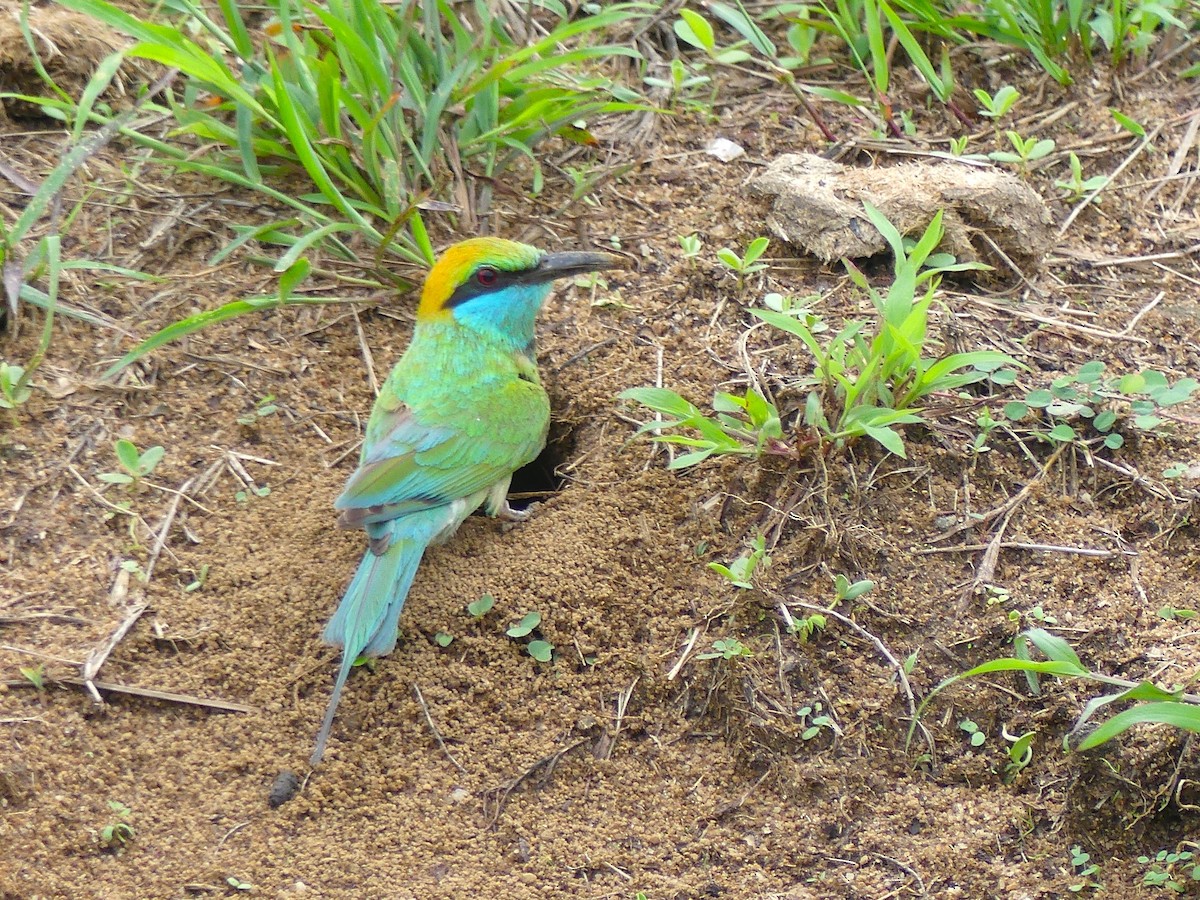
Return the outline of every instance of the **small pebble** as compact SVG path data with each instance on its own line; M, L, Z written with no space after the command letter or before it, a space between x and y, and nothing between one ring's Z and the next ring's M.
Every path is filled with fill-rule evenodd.
M294 797L299 787L299 781L296 775L290 770L285 769L278 774L273 783L268 796L270 808L277 808Z
M730 140L718 137L710 141L704 148L707 153L723 162L729 162L745 154L744 148Z

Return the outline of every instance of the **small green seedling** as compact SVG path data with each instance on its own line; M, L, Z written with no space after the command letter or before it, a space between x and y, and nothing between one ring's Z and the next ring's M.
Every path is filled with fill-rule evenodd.
M743 553L728 566L715 562L708 563L708 568L725 577L733 586L744 589L752 589L751 580L756 570L760 567L765 568L770 565L770 557L766 552L764 535L755 535L751 542L751 548Z
M127 821L131 813L131 809L123 803L109 800L107 805L114 815L111 821L101 828L99 834L101 845L107 849L111 849L119 852L124 845L135 836L135 829Z
M534 640L529 643L526 648L529 655L538 662L547 663L551 661L554 649L554 645L547 641L543 640Z
M254 885L251 883L243 881L235 876L228 876L226 879L226 883L235 890L250 892L254 890Z
M839 574L833 577L835 590L838 601L852 601L866 594L876 586L874 581L866 579L851 583L845 575Z
M120 564L120 569L137 579L137 581L144 584L148 581L148 577L142 565L136 560L130 559L125 559Z
M192 593L202 589L206 582L210 569L210 564L202 564L200 568L195 574L194 579L183 588L186 593Z
M828 330L828 326L817 316L809 311L809 306L821 298L819 294L812 294L797 298L775 292L771 292L763 296L763 305L768 309L785 314L804 318L806 326L812 334L817 334Z
M164 457L165 451L162 446L153 446L140 453L135 444L126 439L118 439L113 446L118 461L124 471L99 473L98 478L103 482L111 484L136 486L145 478L152 474Z
M677 57L670 63L670 78L666 79L647 75L643 80L646 85L670 91L669 106L674 107L676 103L682 101L686 107L703 110L707 109L706 105L698 100L686 96L695 94L697 89L710 84L711 80L708 76L689 72L683 61Z
M1073 893L1079 893L1086 889L1101 890L1102 886L1092 877L1099 873L1099 866L1091 861L1090 854L1082 850L1081 845L1075 845L1070 849L1071 864L1076 878L1082 879L1082 881L1070 885L1068 889Z
M267 485L251 487L249 490L244 489L236 492L234 496L237 503L242 504L249 502L250 498L254 496L262 498L270 495L272 489Z
M1143 877L1143 885L1162 888L1172 893L1181 894L1188 890L1188 885L1200 882L1200 865L1193 863L1194 855L1191 851L1181 850L1173 851L1161 850L1153 857L1139 856L1136 861L1150 867Z
M740 657L753 657L753 652L736 638L714 640L711 651L699 654L696 658L702 660L721 659L728 661Z
M1014 735L1009 733L1006 726L1002 726L1002 737L1011 745L1007 748L1008 762L1005 767L1006 781L1010 782L1032 761L1033 757L1032 743L1036 732L1031 732L1021 735Z
M1020 96L1020 92L1008 84L998 90L994 96L982 89L976 89L972 92L980 105L980 115L994 120L998 120L1008 114Z
M29 667L18 667L21 675L40 692L45 690L44 664L39 663L38 665Z
M1120 127L1136 137L1145 140L1147 134L1145 128L1142 124L1114 108L1110 108L1110 113L1115 121Z
M684 258L692 262L702 252L702 242L697 234L679 236L679 240Z
M1175 608L1170 606L1166 606L1157 611L1157 615L1166 620L1177 620L1184 621L1192 619L1197 616L1197 610Z
M1019 625L1024 617L1040 624L1047 624L1052 625L1057 624L1057 618L1046 613L1041 605L1036 605L1023 614L1018 610L1010 610L1007 615L1009 621Z
M1009 589L1000 585L987 584L984 585L987 596L986 605L990 607L1007 603L1011 598L1011 593Z
M1101 189L1108 183L1109 177L1105 175L1098 175L1083 179L1081 162L1075 152L1070 152L1068 157L1071 174L1070 180L1056 180L1055 186L1064 192L1064 198L1074 202L1080 200L1086 195Z
M1077 441L1083 442L1088 427L1104 436L1100 439L1105 448L1115 450L1123 446L1125 437L1113 430L1127 408L1132 428L1156 434L1165 421L1159 413L1165 408L1190 400L1200 389L1200 381L1189 376L1172 383L1160 371L1148 370L1124 375L1104 376L1105 364L1097 359L1083 364L1077 372L1055 378L1048 389L1036 389L1027 393L1023 399L1008 402L1002 407L1003 416L1014 423L1030 419L1034 435L1056 443Z
M495 599L492 595L484 594L477 600L472 602L467 605L467 610L470 615L476 619L482 619L493 607L495 603Z
M991 451L990 441L993 433L1000 423L993 416L991 410L985 407L976 417L976 423L979 431L972 441L970 450L974 453L981 454Z
M440 631L434 634L434 640L439 647L446 648L453 642L454 636L446 632Z
M278 412L279 407L275 403L275 396L269 394L256 402L255 409L237 418L238 424L249 427L256 425L262 419L271 416Z
M968 135L958 137L949 138L949 150L951 154L956 157L960 157L965 154L970 139Z
M1017 164L1021 170L1025 171L1029 163L1046 157L1054 150L1056 145L1054 141L1050 139L1023 138L1020 134L1009 129L1006 133L1014 151L996 151L988 154L988 158L996 162Z
M31 395L31 389L28 383L25 367L0 361L0 409L8 409L16 422L15 410L26 402Z
M807 725L801 736L802 740L807 741L811 740L818 736L823 728L836 732L838 730L836 724L831 716L822 713L822 704L818 701L810 705L806 705L797 710L797 716L803 724Z
M979 747L983 745L986 739L986 734L979 727L976 723L968 718L962 720L958 723L958 727L968 735L970 743L972 747Z
M792 620L788 628L789 632L797 636L801 643L806 643L816 632L825 630L827 623L827 618L823 615L815 613L806 617Z
M532 611L524 616L520 622L508 628L506 633L509 637L518 638L528 636L533 630L539 626L542 618L540 612Z
M580 275L573 279L572 284L581 290L589 292L595 295L597 291L607 291L609 287L609 282L601 273L595 272ZM606 301L599 302L593 301L593 305L605 305Z
M745 251L744 256L740 256L730 248L724 247L717 251L717 257L720 262L737 276L737 289L739 293L743 290L746 276L765 270L768 264L758 261L769 246L769 239L765 237L759 237L750 242Z
M902 665L902 669L907 676L912 674L919 659L920 651L920 647L906 657Z

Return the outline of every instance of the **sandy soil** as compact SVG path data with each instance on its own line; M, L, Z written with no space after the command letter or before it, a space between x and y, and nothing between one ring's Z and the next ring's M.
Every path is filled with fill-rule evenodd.
M1168 726L1141 727L1092 754L1063 753L1062 739L1097 686L1050 682L1033 698L1022 679L1000 675L946 690L922 716L931 741L905 746L911 710L874 638L899 660L918 653L910 678L918 702L943 678L1010 652L1019 629L1046 626L1067 639L1091 669L1120 677L1181 684L1200 669L1200 629L1159 610L1197 607L1196 481L1162 479L1168 464L1196 462L1197 403L1176 407L1175 437L1129 437L1120 451L1065 451L997 431L988 454L969 453L978 410L947 406L932 429L910 429L906 461L861 444L828 459L720 459L676 474L661 450L632 434L646 413L614 399L624 388L661 381L700 404L756 372L791 410L803 399L780 386L812 365L788 339L755 329L745 309L770 289L796 295L835 289L820 308L834 320L863 310L839 264L824 265L775 241L768 268L740 294L711 254L765 233L766 201L741 189L776 154L824 147L789 94L722 81L714 119L661 119L649 143L546 148L553 165L636 166L550 219L571 194L565 179L551 179L546 202L511 201L491 218L490 229L552 248L618 245L635 264L595 294L569 285L545 309L539 360L555 409L554 441L526 487L562 480L527 523L506 527L480 517L427 557L408 602L396 653L351 677L325 762L313 773L306 766L338 658L318 637L364 547L361 536L335 530L331 501L350 472L373 389L410 335L413 297L360 293L354 305L282 310L234 321L157 352L112 385L97 375L139 336L201 309L270 289L270 271L241 258L210 266L236 223L261 215L258 199L142 164L128 193L132 148L115 145L91 162L73 197L93 188L67 249L165 276L158 284L73 272L63 299L112 319L112 329L62 319L32 398L0 435L0 898L166 898L240 893L231 878L262 896L464 898L1061 897L1081 882L1070 849L1089 851L1108 897L1154 897L1138 858L1197 839L1200 763L1194 740ZM1154 366L1176 378L1200 370L1200 231L1191 179L1162 184L1186 138L1197 94L1165 68L1061 89L1030 68L1003 73L1026 93L1022 132L1057 139L1060 152L1028 175L1060 225L1071 209L1052 186L1074 148L1090 173L1113 171L1138 143L1112 126L1105 106L1118 104L1156 134L1153 152L1139 152L1098 206L1080 214L1038 269L952 285L931 329L949 343L1021 352L1032 388L1095 358L1119 372ZM786 632L781 603L833 604L832 575L877 582L866 597L836 607L862 630L834 621L807 643ZM2 157L31 179L43 177L65 138L41 121L7 124ZM922 145L865 140L867 125L826 104L848 166L889 166ZM970 590L998 521L970 524L1030 486L1006 525L1005 541L1103 550L1096 556L1005 546L987 590ZM166 448L164 461L139 491L104 486L117 437ZM768 535L772 559L750 592L731 587L704 564L734 559L758 532ZM177 700L102 688L103 706L69 678L129 619L98 677L114 686L185 695ZM24 306L0 337L0 357L24 361L35 347L41 319ZM556 655L538 664L504 629L533 609ZM896 98L914 107L922 135L964 131L940 109L923 110L915 89ZM1036 732L1031 764L1010 777L1003 733ZM724 164L702 150L717 135L742 143L748 155ZM723 638L738 638L754 655L730 660L699 658ZM274 808L267 795L285 770L300 779L295 796ZM677 238L697 231L706 249L695 263L683 259ZM134 834L106 848L103 829L125 820ZM478 621L464 607L486 593L496 608ZM36 691L19 669L40 664L48 683ZM805 736L817 706L837 724ZM1 182L0 205L18 210L20 191ZM977 748L959 724L969 718L987 735ZM241 425L267 395L278 411ZM148 584L121 568L154 564ZM994 146L985 122L971 147ZM128 499L137 519L109 508Z

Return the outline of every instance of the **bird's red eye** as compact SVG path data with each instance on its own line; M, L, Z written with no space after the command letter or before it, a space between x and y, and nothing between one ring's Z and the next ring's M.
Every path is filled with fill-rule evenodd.
M498 278L498 273L496 269L484 266L480 268L476 274L476 280L482 286L489 287L495 284Z

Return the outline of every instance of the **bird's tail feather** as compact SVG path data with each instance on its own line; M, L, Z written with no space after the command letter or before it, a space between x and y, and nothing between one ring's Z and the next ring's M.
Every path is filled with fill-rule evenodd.
M345 683L357 658L362 654L377 656L389 653L396 644L399 616L428 541L426 535L401 537L394 535L386 550L380 555L368 550L323 635L325 642L343 647L341 665L310 762L315 767L321 760ZM398 523L380 523L389 530Z

